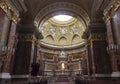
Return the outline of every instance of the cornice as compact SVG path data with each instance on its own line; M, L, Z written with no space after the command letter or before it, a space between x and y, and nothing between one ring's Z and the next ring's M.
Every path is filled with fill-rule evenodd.
M78 44L76 44L70 45L72 44L68 45L64 45L64 49L72 49L83 46L84 44L85 46L85 42L84 41ZM53 49L54 48L59 49L63 49L63 46L59 45L58 46L56 45L49 44L42 42L41 41L41 45L42 45L48 48L52 48Z

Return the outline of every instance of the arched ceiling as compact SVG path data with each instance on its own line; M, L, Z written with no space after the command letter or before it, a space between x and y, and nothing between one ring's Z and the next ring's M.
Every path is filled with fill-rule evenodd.
M78 19L82 19L82 21L85 25L89 25L88 24L90 20L89 16L88 15L85 10L84 10L79 6L76 5L76 4L65 2L58 2L60 3L57 2L55 3L53 3L47 6L38 12L37 17L36 15L35 22L38 24L35 26L41 26L42 22L43 24L44 22L45 21L51 17L59 14L65 14L73 16L77 18Z
M106 5L108 5L108 3L112 0L28 0L30 4L31 8L32 12L33 10L33 15L36 16L40 10L41 10L47 6L55 3L61 3L62 2L67 3L71 3L76 5L83 9L85 12L86 10L86 12L89 16L90 18L92 13L93 14L96 10L101 9L99 10L103 10Z
M60 31L61 27L63 32L64 27L67 31L74 31L70 28L72 27L76 27L77 22L78 23L82 26L80 28L78 24L77 27L79 30L78 34L72 34L70 42L72 43L67 42L68 37L64 36L64 35L60 37L57 41L59 43L55 43L55 45L71 45L75 44L80 43L81 40L78 40L79 38L82 39L81 37L82 35L81 30L86 28L89 23L94 15L97 9L98 10L103 10L111 0L8 0L13 6L13 8L18 12L16 13L20 13L25 17L22 17L25 23L31 23L28 21L34 21L34 22L36 26L37 27L41 29L46 23L49 23L49 25L53 25L54 28L59 27L57 30ZM73 21L68 24L63 26L59 25L55 25L57 24L51 19L48 19L59 14L65 14L73 16L75 19L76 20L77 20L75 24L74 21ZM48 44L50 44L54 42L55 38L50 34L47 35L46 31L43 32L45 33L43 33L46 39L47 38L49 40ZM46 29L48 28L48 31L51 26L47 27L44 30ZM45 40L43 40L43 43L45 43ZM27 16L27 17L24 15L25 13ZM72 26L68 25L71 24L72 24ZM42 30L41 32L44 31ZM28 20L27 18L28 16ZM46 43L47 45L47 42Z
M48 16L50 13L50 18L52 16L51 13L56 12L64 11L68 11L73 15L77 16L77 14L80 18L80 16L84 19L86 23L86 24L89 22L86 22L88 19L84 18L82 13L84 12L86 16L87 14L87 18L92 19L92 17L95 13L96 10L104 10L104 8L109 4L107 3L111 3L109 2L113 0L9 0L8 1L12 6L11 8L15 10L16 10L17 14L19 14L21 12L26 13L24 12L28 12L25 14L29 14L33 21L33 19L34 19L38 21L39 22L41 22L41 19L45 18L46 14ZM54 4L58 3L57 4L63 3L62 4L63 7L60 7L60 5L57 6L53 5ZM41 15L41 13L45 14L45 16ZM53 10L49 8L51 8L55 9ZM45 12L40 12L44 10ZM47 10L48 13L46 13L46 10ZM52 7L49 6L51 5ZM71 4L71 9L70 7ZM8 0L6 0L4 0L6 1ZM67 3L68 3L67 5L66 3ZM65 7L65 3L66 5ZM53 7L55 6L55 8ZM46 8L47 6L48 8Z

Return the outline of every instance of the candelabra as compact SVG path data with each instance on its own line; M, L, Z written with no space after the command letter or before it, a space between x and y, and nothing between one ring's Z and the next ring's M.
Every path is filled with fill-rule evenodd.
M107 51L109 54L114 53L118 54L119 52L119 46L115 44L111 44L107 47Z
M5 46L0 46L0 72L2 70L2 66L6 56L7 56L8 52L12 54L14 53L15 49L13 47Z

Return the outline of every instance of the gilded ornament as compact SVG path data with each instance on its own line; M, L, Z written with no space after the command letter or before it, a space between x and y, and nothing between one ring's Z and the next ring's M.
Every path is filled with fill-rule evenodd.
M23 35L19 35L18 38L20 41L24 41L35 42L36 40L34 35L29 35L21 34Z
M110 20L109 19L113 17L114 16L116 11L120 6L120 0L116 0L112 1L114 2L110 7L109 5L109 10L104 13L104 17L103 18L106 22Z
M5 12L9 19L10 19L14 22L17 23L20 19L18 15L15 13L17 12L15 12L11 9L10 5L7 0L1 0L0 3L0 8L2 8L4 12Z
M92 41L101 41L106 40L106 34L102 33L104 34L91 34L90 39Z

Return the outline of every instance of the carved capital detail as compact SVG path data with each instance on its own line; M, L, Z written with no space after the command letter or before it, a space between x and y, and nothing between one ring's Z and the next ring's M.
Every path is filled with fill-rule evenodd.
M37 46L41 45L40 44L38 40L35 40L34 44Z
M18 37L19 42L20 41L24 41L35 42L36 40L35 36L31 34L20 34Z
M2 8L4 12L5 12L9 19L10 19L14 22L17 23L20 19L18 14L14 11L12 9L10 6L10 5L7 0L1 0L0 3L0 8Z
M103 18L106 22L110 20L109 19L113 17L114 16L116 11L120 6L120 0L113 0L113 4L112 2L111 6L109 6L108 10L104 13L104 17Z
M106 34L104 33L100 34L91 34L89 38L91 39L89 40L96 41L101 41L106 40Z
M90 45L90 40L87 40L86 43L86 47Z

